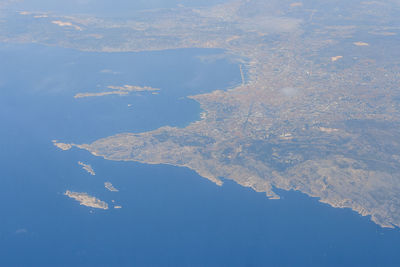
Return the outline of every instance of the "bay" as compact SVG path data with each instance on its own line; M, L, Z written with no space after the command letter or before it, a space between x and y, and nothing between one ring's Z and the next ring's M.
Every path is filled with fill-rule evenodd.
M107 161L80 150L62 151L53 146L50 140L57 139L67 142L84 143L121 132L139 132L151 130L166 125L182 127L199 118L200 106L185 96L233 87L241 82L238 63L226 57L221 57L222 50L190 49L140 53L85 53L68 49L31 45L2 45L0 47L0 124L0 176L2 180L0 191L0 211L2 215L0 231L0 264L4 266L56 266L165 265L256 266L262 265L281 266L316 266L327 265L356 266L399 265L400 257L396 244L400 244L399 229L384 229L348 209L334 209L298 192L286 192L278 190L282 200L268 200L265 196L227 180L219 187L189 170L172 166ZM112 85L126 84L157 87L161 94L135 93L128 96L110 96L75 99L74 94L81 92L98 92ZM63 195L66 190L85 192L109 203L110 210L96 210L85 207ZM78 160L91 164L97 175L92 177L77 165ZM108 192L103 186L106 181L112 182L119 192ZM114 209L112 205L121 205L123 209Z

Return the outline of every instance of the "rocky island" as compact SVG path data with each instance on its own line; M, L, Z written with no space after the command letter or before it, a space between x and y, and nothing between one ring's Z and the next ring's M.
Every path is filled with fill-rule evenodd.
M77 192L73 192L68 190L63 194L71 198L76 200L76 201L80 202L80 206L81 205L94 208L107 210L108 208L108 204L105 202L100 200L95 197L91 196L86 193Z

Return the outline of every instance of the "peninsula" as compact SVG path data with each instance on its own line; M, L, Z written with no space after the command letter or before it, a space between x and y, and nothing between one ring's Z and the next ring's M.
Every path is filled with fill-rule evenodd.
M189 97L199 103L203 111L200 119L183 128L165 126L152 131L135 133L123 133L73 146L88 150L94 155L117 161L135 161L150 164L167 164L190 168L201 176L221 185L221 176L265 194L271 198L280 198L273 188L300 191L334 207L351 209L371 219L383 227L400 226L400 93L398 34L400 22L400 5L397 1L374 1L326 2L323 8L314 1L308 0L298 2L282 0L233 0L213 7L161 9L139 12L130 19L95 18L88 16L65 17L50 14L48 18L36 19L34 13L9 15L13 21L23 18L17 33L11 30L3 23L0 29L0 40L5 42L36 43L74 48L82 51L119 52L148 51L189 48L221 48L241 65L242 82L233 88ZM54 28L52 21L68 21L73 25L84 27L85 31L71 31L68 26ZM127 92L131 87L111 88L110 92Z

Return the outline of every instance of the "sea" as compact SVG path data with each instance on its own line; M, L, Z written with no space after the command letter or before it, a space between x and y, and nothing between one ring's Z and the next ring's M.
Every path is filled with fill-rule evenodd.
M150 165L132 162L115 162L96 157L85 151L76 149L61 151L52 144L52 140L82 144L119 133L149 131L165 125L183 127L200 118L200 105L186 96L232 88L241 83L239 62L218 49L183 49L152 52L128 53L98 53L32 44L0 44L0 266L400 266L400 229L383 229L370 220L348 209L335 209L299 192L277 190L283 199L270 200L263 194L241 186L225 178L223 186L218 186L188 169L165 165ZM159 95L147 92L133 93L128 96L105 96L74 99L76 93L105 91L109 85L121 86L126 84L160 88ZM65 190L87 193L107 202L111 209L102 210L85 207L64 195ZM90 164L97 173L94 177L78 166L78 161ZM110 192L104 188L104 182L111 182L120 192ZM112 205L120 205L122 209L114 209Z

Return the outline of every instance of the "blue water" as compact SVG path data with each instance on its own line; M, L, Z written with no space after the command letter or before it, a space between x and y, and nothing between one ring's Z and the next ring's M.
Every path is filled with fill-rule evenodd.
M382 229L368 219L346 209L335 209L297 192L279 192L284 198L280 200L268 200L265 196L229 181L219 187L189 170L170 166L107 161L80 150L60 151L51 144L52 139L82 143L121 132L137 132L151 130L167 124L182 127L199 118L200 106L195 102L184 98L184 96L231 87L241 82L238 65L222 59L205 63L197 57L218 54L221 50L176 50L159 52L114 54L83 53L72 50L31 45L0 45L0 52L0 178L0 266L60 266L110 266L114 265L137 266L159 265L180 266L184 265L245 266L379 266L400 266L400 230ZM114 96L74 99L74 93L100 90L111 84L124 84L145 85L162 88L159 96L146 93L135 94L125 97ZM111 199L123 209L95 210L82 206L63 195L66 189L91 194L111 204ZM91 177L77 165L77 161L89 162L98 174ZM121 192L115 193L107 191L102 184L110 180ZM114 74L102 73L104 69L112 70Z

